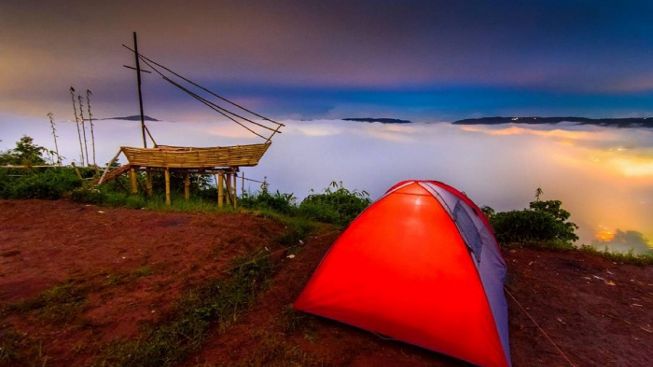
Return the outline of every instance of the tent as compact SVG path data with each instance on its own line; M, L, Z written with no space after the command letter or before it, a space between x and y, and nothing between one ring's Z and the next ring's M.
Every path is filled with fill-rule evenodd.
M441 182L409 180L395 185L355 219L329 250L294 304L295 309L348 324L460 359L479 366L510 366L507 305L503 289L506 267L489 223L480 209L463 193Z

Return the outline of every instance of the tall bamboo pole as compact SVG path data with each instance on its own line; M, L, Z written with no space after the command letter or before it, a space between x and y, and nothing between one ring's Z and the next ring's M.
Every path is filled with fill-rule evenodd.
M86 92L87 109L89 117L90 130L91 134L92 152L93 165L97 167L96 160L96 152L94 136L94 128L93 117L91 107L91 103L90 96L93 95L91 90L87 89Z
M87 137L85 129L85 124L83 112L83 97L80 95L78 95L79 107L80 111L80 120L82 127L83 137L85 152L86 162L88 166L90 164L89 159L87 140Z
M133 41L135 61L136 66L137 78L137 82L139 102L140 114L141 125L143 144L144 148L147 148L146 134L145 127L144 114L142 92L141 87L142 83L141 78L140 57L138 52L137 33L133 31Z
M80 148L81 160L81 164L84 165L84 155L82 142L81 133L79 125L79 119L77 113L76 103L75 98L75 90L71 85L70 90L70 92L73 105L74 115L78 136Z
M133 45L137 78L137 85L140 117L142 134L143 143L143 147L147 149L146 130L144 116L144 112L142 92L142 84L141 75L140 58L138 50L137 33L133 31ZM146 193L148 196L152 196L152 177L150 169L146 167ZM152 143L156 146L155 142Z
M61 156L60 156L58 147L56 131L55 124L53 119L53 115L54 116L52 112L47 113L47 115L49 119L52 131L53 138L54 140L55 150L57 157L57 165L61 165Z

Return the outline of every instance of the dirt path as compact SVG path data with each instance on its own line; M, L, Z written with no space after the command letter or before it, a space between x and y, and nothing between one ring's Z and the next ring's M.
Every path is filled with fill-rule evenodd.
M0 343L14 340L17 353L50 366L89 365L108 342L137 337L142 323L156 322L175 302L183 291L222 274L235 258L273 242L284 232L283 226L270 220L245 214L207 214L165 213L140 210L99 208L62 201L0 201L0 306L13 306L12 311L0 314ZM651 366L653 359L650 348L653 343L653 268L619 264L587 253L516 249L504 253L509 266L508 288L577 366ZM200 350L185 361L183 366L313 366L458 366L461 362L402 343L386 340L372 334L328 320L292 312L290 306L338 233L332 229L322 228L289 258L283 255L275 259L276 270L265 291L258 296L255 304L225 330L213 329ZM563 366L567 364L513 301L509 299L512 358L515 366Z

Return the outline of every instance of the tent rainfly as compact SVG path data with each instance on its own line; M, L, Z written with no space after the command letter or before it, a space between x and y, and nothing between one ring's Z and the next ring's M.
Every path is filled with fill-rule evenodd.
M481 210L463 193L441 182L412 180L398 183L360 215L331 247L294 304L295 309L345 323L460 359L479 366L505 367L511 364L509 347L507 302L503 290L506 267L490 225Z

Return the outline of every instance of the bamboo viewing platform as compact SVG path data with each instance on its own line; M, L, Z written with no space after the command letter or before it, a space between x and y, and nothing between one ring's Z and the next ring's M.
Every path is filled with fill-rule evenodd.
M187 201L190 196L190 174L215 174L218 192L218 206L222 207L226 201L227 205L237 206L237 179L240 166L256 166L271 144L270 142L260 144L255 144L219 147L204 147L155 146L151 148L121 147L119 151L110 162L97 183L100 185L115 179L124 173L129 172L132 193L138 193L137 171L144 168L147 172L146 185L146 193L151 196L152 184L149 175L151 169L163 170L165 179L166 204L170 206L170 170L183 171L184 175L184 196ZM112 169L112 165L122 153L127 159L128 163Z
M152 194L151 170L160 170L164 172L165 183L166 205L171 205L170 184L171 170L183 172L184 181L184 196L187 201L190 195L190 175L195 174L215 174L218 196L218 206L222 207L225 203L237 207L237 177L241 167L252 167L257 165L271 145L273 136L285 125L250 110L194 82L165 66L138 52L136 33L133 33L134 43L133 48L122 45L133 53L136 67L124 66L136 71L143 143L143 148L122 146L107 166L96 184L101 185L116 178L129 171L131 189L131 193L138 193L138 182L137 171L145 170L145 190L148 195ZM174 87L182 91L223 117L237 124L259 138L265 139L263 143L231 146L199 147L186 147L157 144L145 123L141 87L141 61L151 70L145 72L156 74ZM120 167L113 166L122 153L128 162ZM150 138L154 146L148 149L146 136ZM233 110L228 109L225 104L229 105Z
M159 145L154 148L149 148L121 147L121 151L126 157L130 165L145 167L160 168L211 169L221 167L252 166L256 166L261 158L267 150L271 143L256 144L203 148L189 147L183 147Z

